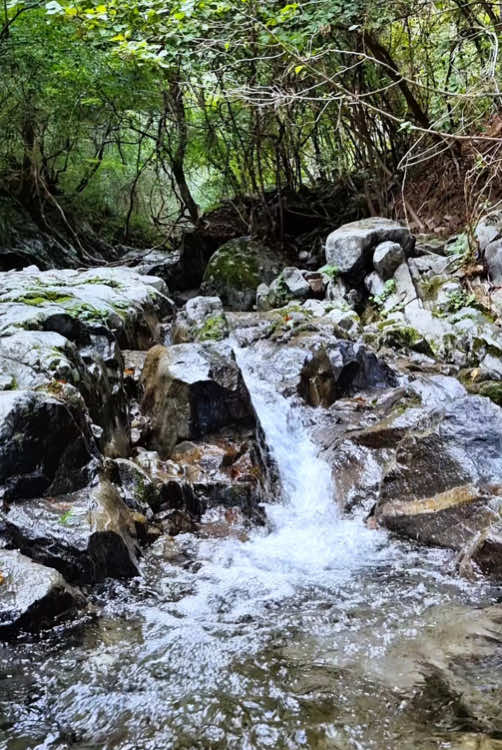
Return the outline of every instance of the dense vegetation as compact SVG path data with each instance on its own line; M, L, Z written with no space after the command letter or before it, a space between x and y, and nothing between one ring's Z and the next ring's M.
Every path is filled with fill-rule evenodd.
M0 195L6 206L21 205L41 229L62 228L72 235L88 224L111 241L129 242L169 236L182 224L198 225L204 212L227 200L249 196L265 206L270 189L279 195L340 183L363 195L368 212L401 211L423 228L429 196L429 214L448 190L455 194L457 217L471 219L498 193L500 41L502 26L502 5L491 1L355 0L160 0L67 0L5 0L0 28ZM407 195L404 177L420 187Z

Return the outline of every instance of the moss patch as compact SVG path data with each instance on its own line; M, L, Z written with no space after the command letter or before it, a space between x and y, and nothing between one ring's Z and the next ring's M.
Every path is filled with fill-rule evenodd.
M228 334L228 329L225 315L218 315L207 318L203 326L197 333L194 340L202 342L212 340L215 341L219 341L224 339Z

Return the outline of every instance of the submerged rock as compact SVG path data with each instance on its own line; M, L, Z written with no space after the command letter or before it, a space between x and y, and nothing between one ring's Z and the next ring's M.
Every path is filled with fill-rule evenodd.
M66 583L62 575L56 571L34 562L17 551L0 549L0 640L12 638L23 632L35 632L44 627L52 625L63 615L67 614L82 604L82 597Z
M227 343L180 344L168 348L157 346L148 353L143 373L144 396L142 404L143 412L149 416L151 421L151 446L164 457L169 456L178 441L201 437L228 425L255 421L249 394L231 348Z

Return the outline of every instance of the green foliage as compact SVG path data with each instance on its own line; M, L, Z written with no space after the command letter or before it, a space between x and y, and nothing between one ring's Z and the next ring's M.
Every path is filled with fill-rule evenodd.
M338 267L331 265L327 264L319 269L319 272L327 276L334 281L337 277L339 273Z
M396 283L394 279L388 279L384 285L384 289L381 294L371 297L371 301L378 307L382 307L386 301L390 296L396 292Z
M336 0L75 0L49 0L44 6L33 0L7 0L0 26L0 168L3 184L39 225L46 226L49 214L87 222L109 241L154 244L177 223L196 222L200 212L238 194L264 197L270 187L297 190L307 183L332 181L356 168L386 183L416 148L428 150L424 133L429 127L446 135L465 131L465 122L476 128L495 111L493 92L501 67L492 45L500 39L500 9L481 2L466 4L445 0L438 5ZM487 169L484 151L478 170ZM464 253L461 240L452 252Z

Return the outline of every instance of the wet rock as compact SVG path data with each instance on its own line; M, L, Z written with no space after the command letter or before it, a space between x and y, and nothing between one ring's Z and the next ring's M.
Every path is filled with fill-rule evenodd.
M326 246L326 259L327 263L337 268L341 274L351 276L360 280L364 275L364 270L368 268L371 263L373 251L378 244L388 241L398 243L402 248L406 256L410 254L414 245L414 240L408 229L390 219L378 218L370 218L344 225L330 234L327 239Z
M119 486L120 490L121 499L129 509L143 514L146 518L151 519L153 511L157 510L160 506L160 498L158 490L154 483L148 474L139 467L134 461L127 459L116 459L110 466L109 471L114 482Z
M502 283L502 215L499 213L493 213L481 219L476 228L475 233L480 250L484 258L488 274L493 283L498 284Z
M16 551L0 549L0 640L12 638L23 632L36 632L43 628L54 624L62 617L83 604L83 600L79 593L68 585L61 574L54 570L38 564Z
M384 281L391 278L398 267L404 260L404 253L400 244L395 242L387 241L376 246L373 256L373 265L375 270Z
M197 438L215 431L227 425L254 421L250 397L231 348L227 343L181 344L168 348L156 346L148 353L143 374L144 394L142 405L143 412L149 416L151 421L151 446L164 457L169 456L178 441Z
M219 341L227 337L229 332L228 324L221 300L217 297L202 297L198 296L188 301L177 316L173 334L174 344L196 341L202 342L210 340Z
M155 451L141 451L136 460L151 476L159 494L162 511L179 510L198 521L208 509L216 507L237 508L247 516L262 520L260 505L266 480L266 471L253 431L232 428L220 432L204 441L184 441L176 446L171 460L163 461Z
M137 559L136 525L146 526L146 518L129 510L122 500L116 486L103 476L92 487L67 495L34 499L23 502L12 502L2 516L4 542L9 547L18 549L25 555L42 564L57 570L70 582L89 583L102 580L107 577L128 578L138 574Z
M446 405L438 411L431 410L418 429L412 429L404 435L397 445L393 461L386 472L381 485L380 496L375 513L378 522L395 531L424 543L460 549L478 532L487 530L498 519L502 504L499 487L502 476L501 431L502 425L502 411L488 400L475 396L465 396Z
M97 451L90 427L85 418L85 407L79 394L68 386L61 386L56 396L34 391L0 391L0 498L30 498L45 493L67 492L86 485L95 470L97 459Z
M262 283L269 284L277 274L279 270L278 261L271 250L248 238L241 238L232 240L219 248L211 258L206 269L201 287L202 293L206 295L215 295L221 298L224 305L234 310L250 310L255 303L258 286Z
M161 279L141 275L129 268L95 268L84 271L64 270L40 272L36 267L29 267L21 271L0 273L0 335L7 335L22 330L49 330L54 331L77 343L94 331L101 333L104 326L114 333L121 346L142 349L155 342L159 316L172 312L172 304L167 296L167 287Z
M77 271L40 272L37 268L30 267L20 272L2 273L0 298L1 368L3 388L16 389L45 387L51 390L67 382L78 389L96 427L95 434L104 453L111 456L127 455L129 448L129 428L126 397L123 387L123 363L119 345L147 346L154 342L160 329L160 317L172 309L164 282L160 279L143 277L130 269L120 268L106 268Z
M312 406L320 406L329 407L339 398L361 391L395 385L397 381L395 375L390 368L362 346L344 341L335 341L334 343L321 346L309 353L304 363L300 377L299 392L308 404Z

